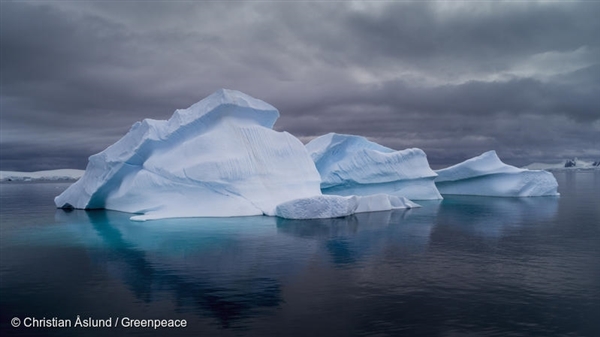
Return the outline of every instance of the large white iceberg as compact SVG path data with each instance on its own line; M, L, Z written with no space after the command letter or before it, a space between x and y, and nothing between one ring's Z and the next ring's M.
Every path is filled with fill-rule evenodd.
M552 174L546 171L522 169L503 163L498 157L495 151L488 151L479 156L470 159L450 167L435 171L438 175L435 182L441 194L458 195L469 195L511 197L550 196L558 195L557 189L558 185L556 180Z
M280 113L273 106L238 91L222 89L187 109L177 110L169 120L144 120L135 124L125 136L103 151L90 157L86 171L81 178L55 199L56 206L61 208L108 209L138 214L130 219L139 220L180 217L218 217L266 215L297 219L340 217L356 213L420 207L407 198L418 200L441 199L436 183L444 193L511 196L556 195L556 179L548 172L523 170L504 164L491 152L439 172L439 176L430 169L425 153L419 149L396 151L357 136L330 134L315 139L305 146L298 139L286 132L271 130Z
M62 208L98 209L102 208L140 214L131 219L141 220L173 217L275 215L275 209L278 204L296 199L320 195L320 177L304 146L298 139L286 132L275 132L272 127L279 115L277 109L264 102L237 91L223 89L186 109L176 111L168 121L146 119L133 125L130 131L121 139L100 153L91 156L84 176L55 199L55 205Z
M321 176L321 189L324 194L341 195L340 196L385 194L417 200L442 199L433 181L437 175L429 166L426 155L422 150L416 148L396 151L370 141L363 137L358 136L330 133L312 140L306 146Z

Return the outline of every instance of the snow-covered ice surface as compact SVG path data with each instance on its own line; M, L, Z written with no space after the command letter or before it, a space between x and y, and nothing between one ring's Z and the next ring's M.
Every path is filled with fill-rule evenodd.
M283 218L292 219L308 219L331 218L346 216L356 213L383 211L420 207L421 206L411 201L406 198L383 194L375 194L377 195L359 196L320 195L314 197L298 199L286 202L277 206L276 211L276 215Z
M304 146L298 139L286 132L277 132L271 129L280 114L273 106L238 91L222 89L187 109L177 110L168 121L146 119L133 125L130 131L121 139L100 153L91 156L84 176L55 199L56 207L71 207L85 209L97 209L102 208L140 214L131 220L143 220L172 217L274 215L277 204L297 199L320 195L320 177Z
M340 196L385 194L417 200L442 199L434 183L436 174L429 166L426 155L422 150L416 148L396 151L370 141L363 137L330 133L312 140L306 146L321 176L321 189L324 194L341 195Z
M558 195L557 189L558 185L556 180L552 174L546 171L521 169L504 163L499 159L495 151L488 151L479 156L470 159L450 167L435 171L438 175L435 182L441 194L458 195L470 195L512 197L551 196Z
M84 174L84 170L72 169L58 169L56 170L50 170L31 172L4 171L0 171L0 181L62 181L77 180Z

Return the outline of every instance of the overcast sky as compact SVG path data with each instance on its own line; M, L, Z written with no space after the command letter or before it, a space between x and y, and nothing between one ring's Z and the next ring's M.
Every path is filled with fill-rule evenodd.
M275 105L282 114L274 128L292 133L304 142L328 132L358 134L395 149L414 147L424 149L433 168L451 165L494 148L505 162L519 166L534 162L558 162L570 157L600 161L600 2L568 1L371 2L233 1L223 2L55 1L2 2L0 23L1 117L0 161L2 170L37 170L61 168L85 168L87 157L100 151L123 136L134 122L145 118L168 119L176 108L186 108L220 88L236 89Z

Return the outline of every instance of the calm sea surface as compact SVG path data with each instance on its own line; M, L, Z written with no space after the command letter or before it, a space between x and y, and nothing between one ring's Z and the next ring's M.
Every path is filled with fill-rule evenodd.
M520 198L451 197L439 202L421 202L422 208L405 211L379 212L329 220L295 221L267 217L182 219L130 223L129 214L107 211L56 211L52 200L70 184L60 183L0 183L0 336L103 336L140 335L165 336L353 336L600 336L600 171L555 173L562 197ZM75 324L77 316L84 320L102 321L111 328L28 328L34 318L51 325L54 318ZM186 328L148 328L122 327L128 319L157 319L186 320ZM12 326L15 316L20 322L18 329Z

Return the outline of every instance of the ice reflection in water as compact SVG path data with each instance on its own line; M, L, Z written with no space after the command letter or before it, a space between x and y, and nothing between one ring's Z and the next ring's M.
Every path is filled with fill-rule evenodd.
M176 219L138 223L129 221L130 214L102 211L56 211L52 208L33 208L27 213L18 211L25 201L50 200L55 191L49 186L18 186L3 200L2 265L2 323L19 314L70 316L81 314L97 316L117 315L187 318L191 325L183 335L316 335L399 334L415 336L450 335L596 335L600 330L595 318L600 312L599 210L593 202L598 185L595 176L557 177L562 187L560 198L521 198L449 197L442 201L422 202L423 208L403 211L368 213L337 219L300 221L263 217L212 219ZM24 335L39 335L40 331L14 330L9 332ZM60 335L78 335L76 331L60 331ZM131 330L117 334L144 334ZM568 179L578 186L571 189Z

